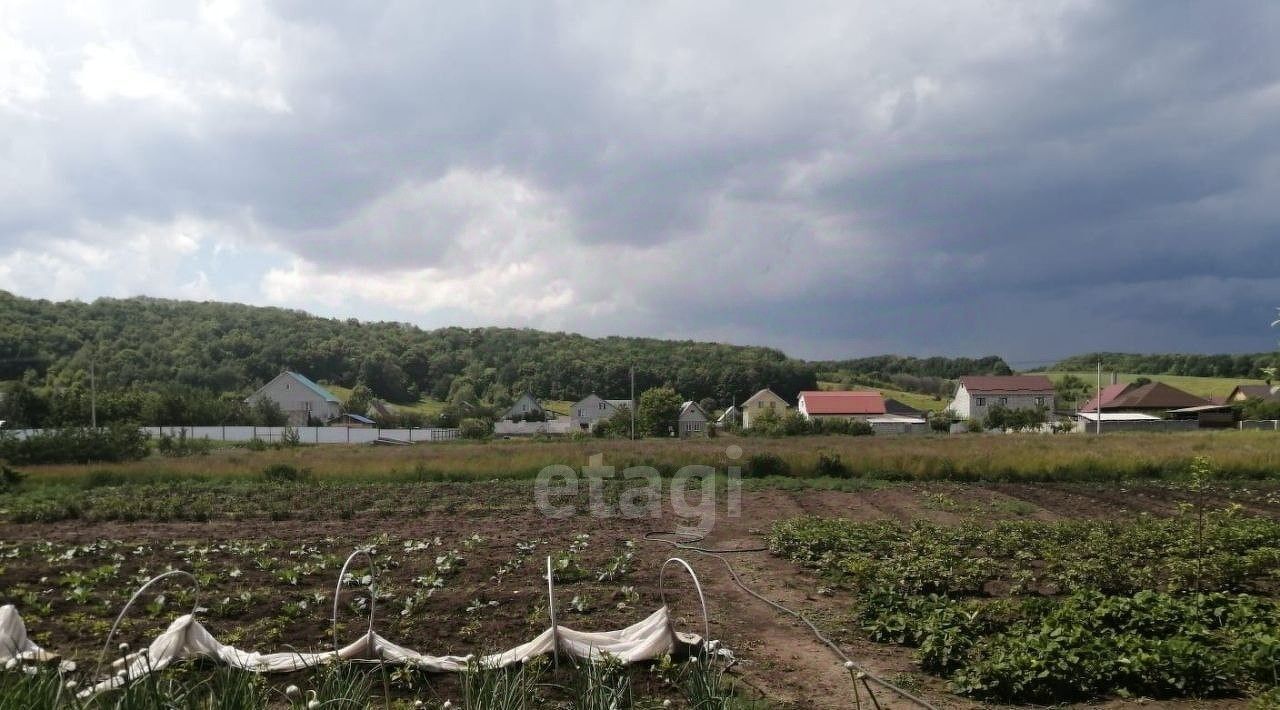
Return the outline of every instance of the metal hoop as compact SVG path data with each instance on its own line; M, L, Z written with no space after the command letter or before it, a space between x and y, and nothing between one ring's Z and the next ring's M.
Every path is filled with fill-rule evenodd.
M548 600L548 611L553 639L553 659L554 667L558 670L558 665L560 645L560 641L555 609L555 597L553 579L552 559L549 554L546 558L546 569Z
M710 641L709 619L705 597L697 575L689 564L681 558L675 557L666 560L660 570L660 596L663 606L669 608L666 599L665 574L668 566L675 562L681 565L688 573L694 582L701 606L704 623L703 643L707 645Z
M111 642L122 620L135 601L150 587L161 580L175 575L184 576L191 581L195 590L195 596L189 616L194 616L199 607L200 584L194 575L184 570L171 570L151 578L137 589L115 619L102 650L98 658L93 677L100 677L101 665L110 647Z
M374 559L368 549L357 549L350 554L344 563L339 574L334 597L332 623L333 649L336 657L339 650L338 639L338 614L339 600L343 585L343 580L352 561L358 556L364 556L368 562L370 570L370 581L366 588L370 594L370 604L367 637L372 637L375 618L376 602L376 592L375 588L377 571Z

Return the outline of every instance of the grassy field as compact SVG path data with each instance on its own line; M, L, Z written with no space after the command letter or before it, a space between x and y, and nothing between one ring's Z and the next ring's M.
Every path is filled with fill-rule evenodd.
M847 387L837 382L818 381L819 389L830 391L839 391L849 389L877 389L884 397L895 399L911 407L924 411L940 412L946 409L950 399L938 399L933 396L884 388Z
M397 409L432 416L438 415L445 407L444 402L425 396L415 403L392 403ZM344 402L350 397L352 389L336 385L324 385L328 390Z
M1129 373L1120 373L1116 376L1119 382L1132 382L1143 377L1163 383L1201 397L1224 396L1230 393L1238 384L1263 384L1262 380L1231 378L1197 377L1169 375L1149 375ZM1091 386L1096 386L1097 372L1044 372L1055 383L1067 375L1074 375L1082 379ZM1110 384L1111 373L1103 372L1103 385Z
M589 456L601 454L605 464L621 468L640 465L651 466L668 475L685 465L696 464L722 468L733 463L748 470L763 458L778 457L790 480L819 476L823 457L839 462L847 477L892 480L983 480L987 481L1094 480L1177 477L1195 455L1212 457L1229 476L1264 479L1280 475L1280 434L1229 430L1173 434L1119 433L1096 437L1073 435L978 435L958 437L863 437L829 436L780 438L732 437L690 441L589 439L542 441L506 440L443 443L405 447L354 445L305 446L256 452L238 448L217 449L206 455L181 458L150 457L140 461L116 464L24 466L32 482L83 479L92 475L169 479L179 478L239 479L259 477L265 467L279 462L306 469L321 479L402 481L528 479L549 465L584 466Z

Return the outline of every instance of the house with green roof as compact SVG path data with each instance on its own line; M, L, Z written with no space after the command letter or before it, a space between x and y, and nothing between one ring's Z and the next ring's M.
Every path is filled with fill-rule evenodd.
M251 407L263 399L274 400L288 418L288 423L293 426L304 426L313 421L327 423L341 416L341 404L337 397L323 387L299 373L286 370L244 400Z

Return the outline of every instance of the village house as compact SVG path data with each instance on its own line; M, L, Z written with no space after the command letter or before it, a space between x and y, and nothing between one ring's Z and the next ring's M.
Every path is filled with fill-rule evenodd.
M908 413L918 411L897 403L897 412L890 410L888 402L879 391L872 390L857 390L853 391L806 391L800 393L797 409L807 419L834 419L859 420L869 423L876 435L911 434L927 434L928 428L926 418Z
M743 402L741 409L742 423L743 428L750 428L754 418L771 411L780 417L791 407L785 400L768 388L764 388Z
M1267 384L1242 384L1236 386L1226 398L1224 402L1233 404L1242 403L1252 399L1271 402L1280 401L1280 387Z
M1212 405L1208 400L1186 392L1161 382L1149 382L1144 384L1128 383L1115 384L1104 387L1101 392L1101 412L1122 412L1145 413L1160 416L1171 410ZM1099 412L1099 397L1095 396L1079 408L1081 412Z
M704 410L694 401L686 401L682 405L678 419L678 430L680 438L707 436L709 418Z
M289 424L293 426L304 426L313 421L327 423L339 417L341 413L341 403L332 393L301 374L286 370L244 400L251 408L264 398L274 401L287 416Z
M572 405L570 412L570 429L590 430L598 422L608 419L624 407L631 408L631 401L624 399L604 399L593 393Z
M545 421L548 417L546 411L532 393L525 391L513 404L502 417L502 419L512 421L524 421L528 419L530 414L534 414L534 421Z
M1049 412L1054 410L1054 385L1048 377L1041 375L1013 375L1009 376L964 376L960 378L956 393L948 409L961 419L985 420L991 409L997 405L1010 410L1033 410L1042 408Z
M857 391L804 391L799 394L797 409L806 419L826 419L833 418L866 420L871 417L886 415L885 400L879 391L871 390L859 390Z

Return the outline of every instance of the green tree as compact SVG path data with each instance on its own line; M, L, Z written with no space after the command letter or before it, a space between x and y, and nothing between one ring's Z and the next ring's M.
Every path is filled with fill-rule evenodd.
M363 382L359 382L353 389L345 404L346 412L363 415L369 408L374 398L373 393Z
M662 437L670 435L677 425L682 399L674 389L665 386L651 388L643 392L638 400L636 414L638 433L648 436Z
M252 408L252 417L255 424L259 426L284 426L288 421L287 416L277 402L267 397L262 397L256 401Z

